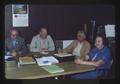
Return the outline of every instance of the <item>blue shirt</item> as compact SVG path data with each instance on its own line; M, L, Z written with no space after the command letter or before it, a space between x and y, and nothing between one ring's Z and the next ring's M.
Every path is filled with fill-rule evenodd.
M12 41L13 48L15 48L16 44L16 40L14 38Z
M73 75L72 74L71 78L76 79L95 79L100 76L106 75L106 70L107 72L109 68L110 70L110 64L111 66L110 61L111 61L110 52L108 48L106 47L101 48L103 49L98 50L97 48L93 48L89 53L88 56L89 54L89 61L94 61L103 60L104 62L105 63L100 66L95 69L97 70L82 73Z
M106 47L101 48L103 49L98 50L97 48L93 48L89 53L89 59L90 61L94 61L103 60L104 62L104 64L96 68L99 69L109 69L111 64L110 63L111 59L110 58L110 52L108 48Z

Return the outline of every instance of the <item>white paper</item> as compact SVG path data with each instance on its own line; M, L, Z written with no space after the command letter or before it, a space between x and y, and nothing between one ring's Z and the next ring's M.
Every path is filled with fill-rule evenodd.
M28 14L13 14L13 27L27 27L28 25Z
M17 5L12 5L12 18L13 22L12 20L13 27L27 27L28 25L28 20L29 22L28 17L28 5L20 4L15 4Z
M73 40L63 40L63 49L67 47L71 44Z
M55 57L51 56L47 57L37 58L35 58L37 62L37 63L39 66L50 65L54 63L59 63L59 62ZM47 63L43 63L46 61L49 61Z
M5 60L12 57L13 56L5 56L4 58Z
M105 25L105 31L106 37L115 37L115 25Z
M60 53L57 53L53 55L60 57L67 57L72 56L72 54L64 53L58 54Z
M42 54L48 54L50 52L41 51L43 52L39 52Z

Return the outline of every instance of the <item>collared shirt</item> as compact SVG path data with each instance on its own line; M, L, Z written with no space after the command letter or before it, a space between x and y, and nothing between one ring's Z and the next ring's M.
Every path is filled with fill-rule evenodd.
M41 49L44 48L48 49L47 45L48 47L47 39L41 39L40 42L41 45Z
M76 47L73 51L73 55L81 57L80 56L80 51L82 47L82 43L78 42L77 46Z
M35 36L34 36L31 42L30 47L30 51L34 52L38 52L42 50L42 48L45 48L49 50L50 51L54 51L55 49L54 43L50 35L48 35L46 39L42 39L39 34Z
M12 47L15 48L16 46L16 39L12 39Z
M88 56L89 54L89 59L90 61L94 61L103 60L104 62L104 64L97 68L99 69L103 68L101 69L106 69L110 67L110 59L111 61L110 56L110 52L108 48L106 47L101 48L103 49L98 50L97 48L93 48L89 53Z
M5 54L9 54L7 55L12 54L10 53L14 50L12 49L15 49L18 55L18 53L23 53L27 52L27 50L25 44L24 38L18 36L14 39L10 37L6 39L5 40Z
M103 60L104 62L105 63L100 66L96 68L96 72L97 76L105 75L104 74L109 71L107 70L110 69L111 65L110 60L111 62L110 52L108 48L106 47L101 48L103 49L98 50L97 48L93 48L89 53L89 59L90 61L94 61Z

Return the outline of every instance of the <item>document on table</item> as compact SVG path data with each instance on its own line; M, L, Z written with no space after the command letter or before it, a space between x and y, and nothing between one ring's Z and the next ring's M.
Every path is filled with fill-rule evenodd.
M59 62L55 57L51 56L46 56L48 57L36 58L35 58L38 65L41 66L50 65L55 63L59 63Z
M66 53L58 53L54 54L55 56L60 57L67 57L72 56L72 54Z

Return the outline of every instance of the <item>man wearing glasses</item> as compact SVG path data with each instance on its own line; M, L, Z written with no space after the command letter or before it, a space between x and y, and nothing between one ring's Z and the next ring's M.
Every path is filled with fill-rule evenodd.
M5 38L5 54L8 55L13 55L14 52L17 56L17 54L22 54L26 52L27 50L26 45L25 47L25 42L23 38L17 35L19 34L17 30L15 29L11 29L10 32L10 38L9 36L6 40Z

